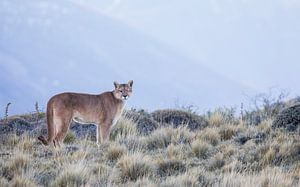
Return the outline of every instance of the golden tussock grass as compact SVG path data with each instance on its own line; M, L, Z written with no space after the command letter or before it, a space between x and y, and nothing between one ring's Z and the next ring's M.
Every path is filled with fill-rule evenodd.
M170 125L161 124L157 129L146 135L137 133L136 124L131 119L122 118L116 126L112 129L112 133L108 142L103 143L98 147L95 142L87 138L78 138L72 131L64 147L59 150L52 147L46 147L36 140L36 137L29 134L20 135L1 136L0 149L0 186L140 186L262 186L299 186L300 166L300 138L298 132L289 132L271 128L272 120L268 119L254 126L248 125L241 121L233 120L222 113L215 112L206 118L209 125L201 129L195 129L191 130L184 124L175 129Z

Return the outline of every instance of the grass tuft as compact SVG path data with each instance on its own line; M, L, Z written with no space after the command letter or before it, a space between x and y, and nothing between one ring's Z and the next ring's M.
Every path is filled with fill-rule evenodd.
M65 187L66 186L84 186L88 183L89 177L89 172L86 165L84 163L80 162L79 163L70 165L65 167L63 171L60 174L55 180L52 185L53 186Z
M145 137L144 141L148 149L151 150L162 148L166 148L171 142L172 138L172 134L173 130L171 127L166 127L168 128L161 128L155 131L151 134L149 136Z
M25 172L29 169L29 166L31 161L30 156L22 153L15 153L15 156L12 157L7 164L8 167L6 168L8 169L7 173L13 174L13 176L20 175Z
M163 160L158 161L157 166L157 173L160 177L171 176L171 175L175 176L186 171L186 165L182 162L184 161L172 159L165 159Z
M201 139L209 143L214 146L215 146L219 143L221 138L218 132L218 129L216 128L207 128L205 129L199 134L201 135L199 135Z
M207 159L210 155L210 153L213 148L210 144L202 140L199 140L199 139L192 142L191 146L193 154L197 157L203 159Z
M225 161L222 154L220 153L218 153L218 154L211 158L208 163L208 168L211 172L212 171L220 169L225 165Z
M116 172L115 181L118 183L125 183L129 181L135 181L142 178L147 177L149 177L153 175L153 162L146 156L140 153L136 153L132 155L125 155L118 160L115 167L115 174Z
M30 180L29 179L18 176L16 178L15 176L11 182L10 182L9 186L14 187L35 187L36 185Z
M3 187L9 187L9 183L8 183L7 179L0 177L0 186Z
M136 127L133 121L129 119L122 117L121 118L115 126L113 126L113 127L110 134L110 139L112 140L116 140L125 139L126 137L134 135L134 136L138 134L137 133Z
M219 132L220 137L222 141L224 141L232 139L237 133L237 127L235 125L227 124L229 125L224 125L220 127Z
M110 145L110 146L105 154L106 159L111 162L115 162L116 161L120 158L125 154L127 150L125 146L118 145L114 144Z

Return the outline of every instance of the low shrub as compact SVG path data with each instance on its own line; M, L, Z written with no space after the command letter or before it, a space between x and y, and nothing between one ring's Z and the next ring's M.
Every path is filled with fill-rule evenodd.
M300 126L300 104L298 104L293 106L292 106L285 109L280 112L275 119L272 125L273 128L283 128L287 130L288 131L296 131Z
M179 126L187 125L188 128L193 131L196 130L202 129L208 125L208 124L207 120L203 117L186 111L181 110L177 110L167 109L165 110L159 110L155 111L151 114L154 120L158 122L166 125L167 124L171 125L176 128Z

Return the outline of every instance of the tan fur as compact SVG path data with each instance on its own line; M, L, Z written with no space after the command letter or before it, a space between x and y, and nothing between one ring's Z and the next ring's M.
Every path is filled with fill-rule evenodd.
M101 94L97 95L86 94L80 93L62 93L54 96L48 101L47 108L47 116L48 136L47 140L43 135L37 138L45 145L54 144L54 146L61 146L66 135L68 131L70 124L72 120L76 121L80 123L91 123L97 125L97 143L107 140L109 136L111 128L117 121L121 115L125 104L125 100L129 98L132 92L132 87L133 81L129 81L128 84L119 84L116 82L114 82L115 90L110 92L105 92Z

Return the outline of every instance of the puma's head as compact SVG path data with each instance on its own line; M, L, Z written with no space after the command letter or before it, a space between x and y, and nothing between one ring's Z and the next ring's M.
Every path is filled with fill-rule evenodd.
M116 82L114 82L115 89L113 93L114 93L115 98L122 100L126 100L130 97L132 93L132 89L133 81L131 80L126 84L120 84Z

